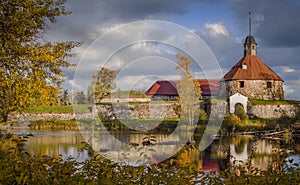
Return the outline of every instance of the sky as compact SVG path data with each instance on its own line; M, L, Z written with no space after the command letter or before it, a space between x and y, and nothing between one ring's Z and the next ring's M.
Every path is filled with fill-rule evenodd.
M71 40L82 42L82 46L73 50L77 56L68 60L78 66L64 69L66 76L64 87L68 89L76 88L86 91L88 85L94 72L103 66L118 72L117 80L117 88L123 90L147 90L155 80L177 80L179 75L175 68L178 61L175 55L182 54L191 55L191 71L196 78L221 78L237 62L243 57L243 41L249 33L249 12L251 12L252 28L252 34L255 38L258 45L257 53L259 57L280 76L284 81L285 98L300 100L300 63L298 55L300 51L300 1L294 0L187 0L114 0L110 1L104 0L69 0L66 4L66 9L72 11L72 15L58 17L56 24L49 25L46 38L52 42Z

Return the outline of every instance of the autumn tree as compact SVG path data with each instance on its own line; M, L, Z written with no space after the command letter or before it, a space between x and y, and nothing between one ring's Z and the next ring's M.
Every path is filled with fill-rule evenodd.
M74 105L83 104L87 103L87 97L82 90L74 90L73 95L73 103Z
M177 84L177 88L179 96L180 114L181 119L187 120L191 123L193 123L199 113L199 108L198 101L200 97L201 99L201 93L200 84L194 79L192 74L190 72L190 60L187 56L178 54L177 59L179 60L178 65L176 69L177 69L181 76L180 82Z
M59 98L59 104L62 105L69 105L70 103L70 99L68 89L63 89L60 91Z
M23 111L30 106L45 104L52 104L57 101L58 93L57 89L58 83L62 81L64 76L61 69L71 65L66 59L73 56L71 49L81 44L72 41L64 42L48 42L44 37L48 24L55 23L58 16L71 14L65 8L65 0L51 0L47 1L43 0L2 0L0 3L0 90L0 122L6 121L9 113L13 111ZM52 98L47 99L48 96Z
M115 87L114 79L116 78L116 72L103 67L101 67L101 69L94 74L88 88L88 102L93 103L99 102L100 101L105 97L111 94L111 89L112 91Z

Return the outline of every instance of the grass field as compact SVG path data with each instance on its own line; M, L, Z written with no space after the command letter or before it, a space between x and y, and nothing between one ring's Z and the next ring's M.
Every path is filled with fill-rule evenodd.
M300 102L300 101L290 100L264 100L250 99L252 100L248 100L252 103L250 104L257 105L282 105L295 104L299 104Z
M39 106L37 107L30 107L27 111L27 113L72 113L73 111L73 106ZM82 105L74 105L74 106L78 112L87 113L91 112L90 111L89 107L93 106L91 105L93 104L84 104Z

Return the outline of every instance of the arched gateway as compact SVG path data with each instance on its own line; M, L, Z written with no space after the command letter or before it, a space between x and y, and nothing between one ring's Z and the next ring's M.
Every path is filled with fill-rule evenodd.
M243 107L246 114L247 112L247 105L248 99L247 97L242 95L242 94L237 93L229 97L229 112L233 114L234 112L235 114L235 111L236 105L241 104Z

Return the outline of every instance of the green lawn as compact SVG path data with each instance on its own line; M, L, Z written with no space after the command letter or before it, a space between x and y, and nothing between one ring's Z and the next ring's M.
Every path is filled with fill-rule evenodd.
M30 107L27 111L27 113L73 113L73 106L39 106L35 107ZM78 112L87 113L89 113L90 112L89 107L93 106L91 105L93 104L84 104L82 105L74 105L74 106Z
M95 103L98 105L109 105L113 104L120 105L127 105L127 104L131 105L146 104L167 104L178 103L178 101L151 101L147 102L105 102Z
M285 104L283 105L292 104L299 104L300 102L300 101L290 100L264 100L250 99L249 101L254 105L281 105Z
M203 100L203 102L209 103L213 103L226 102L226 100L222 99L212 98L207 99Z

